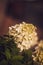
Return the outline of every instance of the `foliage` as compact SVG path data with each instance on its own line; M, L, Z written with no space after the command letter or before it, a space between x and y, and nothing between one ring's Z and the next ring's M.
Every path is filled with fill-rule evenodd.
M32 52L29 50L25 50L21 52L20 53L20 49L16 46L18 45L14 42L14 40L13 36L5 35L4 36L0 36L0 65L32 65L32 60L33 62L32 57Z

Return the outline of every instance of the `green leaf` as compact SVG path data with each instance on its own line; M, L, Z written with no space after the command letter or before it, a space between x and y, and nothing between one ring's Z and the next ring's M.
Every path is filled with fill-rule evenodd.
M7 64L6 60L2 60L0 63L0 65L7 65Z
M14 55L16 56L13 56L13 59L17 61L19 61L23 60L23 56L18 55Z
M11 59L11 54L9 49L7 49L6 48L5 55L7 59L7 60Z

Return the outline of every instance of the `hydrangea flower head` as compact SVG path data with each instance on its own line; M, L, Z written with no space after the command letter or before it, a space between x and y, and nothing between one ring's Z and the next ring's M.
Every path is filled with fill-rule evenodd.
M33 24L29 24L29 23L22 22L22 23L14 25L14 26L9 27L9 35L15 36L14 37L14 39L19 49L20 47L21 51L24 49L28 49L35 45L36 43L37 45L37 41L38 39L36 29L37 29Z

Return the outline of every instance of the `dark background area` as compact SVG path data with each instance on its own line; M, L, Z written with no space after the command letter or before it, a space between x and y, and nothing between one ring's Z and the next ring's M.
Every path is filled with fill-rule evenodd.
M27 22L32 23L38 26L43 29L43 1L39 0L26 0L20 1L22 0L17 1L17 0L13 2L13 0L11 1L7 4L6 14L9 16L12 16L13 18L22 19L24 21L29 21ZM19 10L18 6L13 5L11 4L15 4L16 2L16 5L19 4L23 5L21 6L21 10ZM18 8L17 11L14 9ZM15 8L12 8L13 7ZM19 11L19 12L18 13L18 11Z

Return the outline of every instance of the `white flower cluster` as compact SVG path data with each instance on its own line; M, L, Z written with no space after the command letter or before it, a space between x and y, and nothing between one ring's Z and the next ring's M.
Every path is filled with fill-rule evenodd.
M43 40L41 40L38 46L40 47L38 48L43 48Z
M38 45L33 55L31 56L33 56L33 60L36 62L40 63L40 65L43 65L43 40L41 40Z
M35 45L36 43L37 45L38 36L37 38L36 28L33 24L29 24L24 22L23 23L17 24L14 26L9 27L9 35L10 35L14 36L14 39L18 46L18 48L22 49L20 50L22 51L24 49L28 49Z

